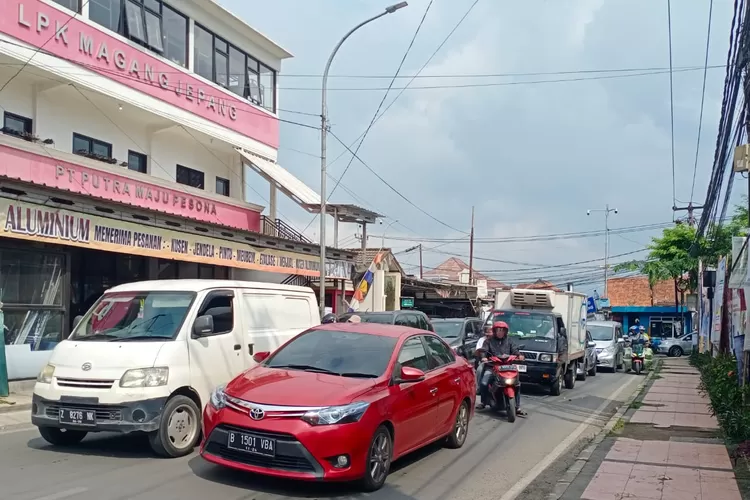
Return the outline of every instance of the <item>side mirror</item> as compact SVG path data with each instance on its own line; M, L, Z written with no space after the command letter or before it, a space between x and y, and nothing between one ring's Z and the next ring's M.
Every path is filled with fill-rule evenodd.
M567 331L565 327L561 327L560 330L560 335L567 337Z
M264 361L269 357L271 353L268 351L261 351L263 352L258 352L253 355L253 359L256 363L260 363Z
M79 315L75 317L73 321L73 329L74 331L83 319L83 315Z
M201 337L210 335L214 332L214 328L213 317L209 315L205 315L197 318L196 319L193 326L193 333L195 337Z
M592 341L591 341L587 343L587 347L591 348L596 347L596 343Z
M402 367L401 370L400 375L396 382L399 384L417 382L421 381L425 379L425 373L421 370L411 367Z

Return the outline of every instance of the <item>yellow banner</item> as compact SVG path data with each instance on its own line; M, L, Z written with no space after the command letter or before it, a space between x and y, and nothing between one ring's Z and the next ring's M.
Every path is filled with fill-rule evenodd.
M246 269L314 277L319 277L319 261L313 256L280 250L261 248L211 237L206 237L61 209L0 198L0 236L31 241L46 242L91 249ZM328 278L350 279L352 262L328 260L327 273Z

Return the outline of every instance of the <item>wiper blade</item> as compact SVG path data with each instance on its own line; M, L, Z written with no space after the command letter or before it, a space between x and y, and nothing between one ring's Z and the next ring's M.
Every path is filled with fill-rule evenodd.
M84 341L95 340L97 341L113 339L118 339L119 337L115 335L107 334L95 334L91 335L71 338L70 340L75 341Z
M271 368L282 368L295 369L305 371L328 374L332 375L341 376L340 373L322 368L309 365L299 364L287 364L285 365L268 366Z
M368 373L354 372L344 372L339 374L339 375L344 377L361 378L377 378L377 375L372 374Z
M158 341L171 340L173 337L163 336L136 335L136 336L123 337L119 337L108 340L111 342L118 342L116 341L124 342L133 340L144 341L149 341L153 340Z

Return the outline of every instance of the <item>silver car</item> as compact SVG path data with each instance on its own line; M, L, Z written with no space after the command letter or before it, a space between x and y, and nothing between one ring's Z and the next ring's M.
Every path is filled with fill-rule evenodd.
M597 361L598 367L610 369L616 371L623 367L623 358L624 354L622 325L618 322L610 321L591 321L587 323L587 329L590 333L593 341L596 345Z
M666 354L671 357L679 357L686 353L688 354L693 351L693 337L697 332L691 332L693 333L686 334L676 338L663 339L659 345L658 352L662 354Z

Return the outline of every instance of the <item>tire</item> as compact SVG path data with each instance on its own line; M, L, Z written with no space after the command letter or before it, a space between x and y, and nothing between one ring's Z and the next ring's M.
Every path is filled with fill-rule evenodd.
M597 364L595 363L593 367L589 370L588 375L594 377L596 376L597 372Z
M384 425L380 425L375 432L368 450L366 468L365 474L361 481L362 489L367 492L373 492L379 490L384 484L387 478L390 468L393 450L393 441L390 433ZM375 464L373 460L377 461L379 465L376 472L373 468Z
M550 394L553 396L558 396L561 394L563 385L563 378L562 374L561 374L556 377L550 390Z
M453 429L449 435L447 436L445 445L447 448L456 449L461 448L464 444L468 434L470 410L469 405L466 401L463 401L456 412L456 416Z
M683 354L683 350L678 346L674 346L669 350L668 355L670 357L681 357Z
M634 370L636 375L640 375L641 371L641 363L637 363L635 364L634 365Z
M201 429L201 411L193 400L185 396L177 395L167 401L163 409L159 429L149 434L149 442L152 449L157 455L167 458L175 458L188 455L193 451L200 437Z
M510 400L506 401L506 409L507 419L509 423L514 423L516 419L516 410L515 401L511 401Z
M576 377L577 363L573 363L572 366L569 366L564 378L565 388L570 390L574 389L575 385Z
M39 427L38 430L43 439L54 446L72 446L81 442L88 433L85 431L81 431L65 429L61 429L52 427Z

